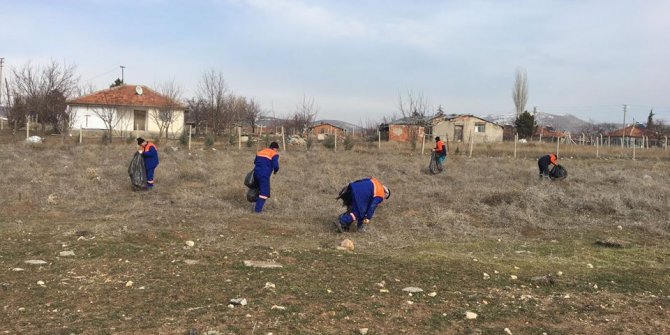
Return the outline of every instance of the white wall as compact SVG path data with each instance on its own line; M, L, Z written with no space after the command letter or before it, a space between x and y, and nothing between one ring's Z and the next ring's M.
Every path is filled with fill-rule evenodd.
M147 118L145 122L147 129L145 133L158 133L159 128L152 116L158 112L156 109L136 107L118 107L116 109L115 130L123 134L133 132L134 126L134 110L143 110L147 112ZM76 113L76 121L74 122L73 129L106 130L105 124L100 117L96 114L96 110L99 112L106 107L71 106L72 111ZM182 132L184 125L184 111L176 111L173 122L168 132L177 136Z

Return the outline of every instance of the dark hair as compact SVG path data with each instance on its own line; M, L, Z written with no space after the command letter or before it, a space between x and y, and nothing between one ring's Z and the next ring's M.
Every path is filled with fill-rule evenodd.
M140 145L144 142L146 141L141 137L138 137L137 140L138 145Z
M438 135L435 139L435 141L440 141L440 137Z
M271 144L270 142L269 148L274 149L278 149L279 147L278 143L276 142L272 142Z

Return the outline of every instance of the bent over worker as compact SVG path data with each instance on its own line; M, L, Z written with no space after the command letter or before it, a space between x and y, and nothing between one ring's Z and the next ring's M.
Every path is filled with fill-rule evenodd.
M437 155L437 162L439 167L442 168L446 159L448 151L448 146L445 142L441 140L439 136L435 138L436 143L436 147L431 150Z
M142 156L144 160L147 178L147 188L151 190L154 186L154 173L155 169L159 164L159 160L157 148L155 144L140 137L137 138L137 142L140 147L138 151Z
M546 155L539 158L538 161L539 174L540 178L544 177L548 178L550 173L549 166L550 165L556 166L558 164L556 155L552 153L553 154Z
M258 198L255 205L255 212L258 213L262 212L263 207L266 201L270 196L270 178L272 174L276 174L279 170L279 156L277 152L279 147L278 142L273 142L268 146L270 147L257 152L254 164L255 165L253 174L260 190Z
M390 198L390 191L387 187L383 186L381 182L375 178L365 178L353 182L349 184L343 194L339 197L343 199L344 205L348 207L346 212L340 215L337 227L339 231L348 231L353 222L357 222L357 229L362 232L365 224L369 224L375 213L377 206L386 199Z

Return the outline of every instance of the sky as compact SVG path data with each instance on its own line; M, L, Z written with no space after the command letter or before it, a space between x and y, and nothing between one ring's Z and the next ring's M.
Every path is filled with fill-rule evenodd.
M657 119L670 120L670 1L664 0L446 0L442 1L422 0L204 0L182 1L156 0L24 0L18 1L0 0L0 57L5 57L5 71L30 63L36 66L53 60L76 65L81 81L101 90L121 76L120 65L125 66L125 83L153 86L172 80L182 87L185 99L195 96L203 73L213 70L222 73L231 92L257 100L270 115L284 116L293 112L304 97L314 100L321 119L337 119L362 124L399 114L399 97L424 96L433 112L440 106L448 113L486 115L513 114L515 109L511 94L517 68L527 72L529 95L527 109L556 114L570 113L586 121L623 122L623 103L628 105L627 121L645 121L652 107Z

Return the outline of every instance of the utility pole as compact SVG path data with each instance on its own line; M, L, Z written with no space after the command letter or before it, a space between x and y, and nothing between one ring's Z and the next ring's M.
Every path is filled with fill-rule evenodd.
M0 57L0 106L2 106L2 95L3 75L4 57ZM9 102L9 98L8 96L8 100Z
M124 72L125 66L122 65L120 66L122 74L121 79L121 83L124 84L125 84L124 77Z
M624 114L622 131L621 138L621 143L622 149L624 146L624 139L625 131L626 117L628 106L627 104L623 104L623 112Z

